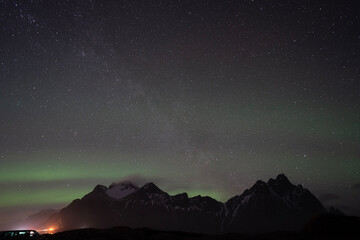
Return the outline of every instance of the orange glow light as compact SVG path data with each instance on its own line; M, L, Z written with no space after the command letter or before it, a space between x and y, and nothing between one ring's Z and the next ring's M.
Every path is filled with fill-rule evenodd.
M45 233L50 233L51 234L57 229L53 227L49 227L49 228L41 230L39 231Z

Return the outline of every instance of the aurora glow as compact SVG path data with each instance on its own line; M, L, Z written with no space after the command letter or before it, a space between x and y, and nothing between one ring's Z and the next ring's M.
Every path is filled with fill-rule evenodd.
M92 190L98 184L109 185L114 182L129 178L141 185L151 180L170 194L186 192L191 196L208 195L222 201L241 193L259 179L265 180L284 172L293 183L302 184L318 196L333 196L326 206L334 205L348 214L360 215L360 190L354 186L360 183L360 69L359 11L355 1L302 3L295 1L112 1L23 1L0 1L0 155L0 223L13 221L44 208L61 208Z

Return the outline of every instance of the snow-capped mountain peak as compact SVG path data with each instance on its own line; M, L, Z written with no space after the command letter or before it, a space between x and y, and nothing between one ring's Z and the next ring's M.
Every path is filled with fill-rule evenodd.
M110 197L117 199L120 199L130 194L139 189L138 186L135 185L128 181L122 181L124 182L116 183L112 183L106 191L106 194Z

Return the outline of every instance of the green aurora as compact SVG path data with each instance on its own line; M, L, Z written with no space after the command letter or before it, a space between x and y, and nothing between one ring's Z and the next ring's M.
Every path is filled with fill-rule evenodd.
M211 1L205 5L202 1L172 1L156 4L138 1L115 1L101 4L97 1L6 1L0 1L0 26L2 30L0 49L0 224L21 219L44 208L61 208L90 192L98 184L108 186L112 183L128 179L139 185L152 181L169 194L187 192L189 196L208 195L220 201L225 201L249 188L259 179L266 181L282 172L295 184L302 184L318 197L331 194L337 198L323 204L336 206L347 214L360 215L360 134L360 84L359 12L351 2L327 3L279 4L272 1Z

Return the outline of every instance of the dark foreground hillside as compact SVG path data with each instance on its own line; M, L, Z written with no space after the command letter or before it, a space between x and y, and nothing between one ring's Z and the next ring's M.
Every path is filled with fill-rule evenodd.
M299 239L299 233L293 232L276 232L267 234L257 235L228 234L216 235L210 235L204 234L192 233L173 231L161 231L145 228L133 229L126 227L115 227L117 228L103 229L83 229L67 231L58 233L51 236L49 240L96 240L138 240L142 239L163 240L167 239L178 240L224 240L247 239L254 239L252 240L261 239L278 239L282 240L293 239Z
M104 229L93 229L95 228L82 229L60 232L49 236L49 240L116 240L130 240L151 239L155 240L159 239L190 240L233 240L237 239L242 240L310 240L340 239L351 240L360 240L360 218L356 217L351 217L329 214L322 214L310 220L305 226L302 231L281 231L258 234L248 234L232 233L213 235L175 231L163 231L146 228L141 228L119 227Z
M323 240L327 239L356 240L360 240L360 218L334 214L321 214L314 217L307 222L301 231L277 231L258 233L235 233L231 232L215 234L196 233L180 231L170 231L158 230L147 228L134 228L121 226L110 228L87 228L64 231L51 235L44 235L31 239L50 240L116 240L128 240L151 239L155 240L160 239L189 239L198 240L202 239L233 240L237 239L242 240L277 240ZM28 239L26 238L3 238L0 232L0 240L7 239Z

